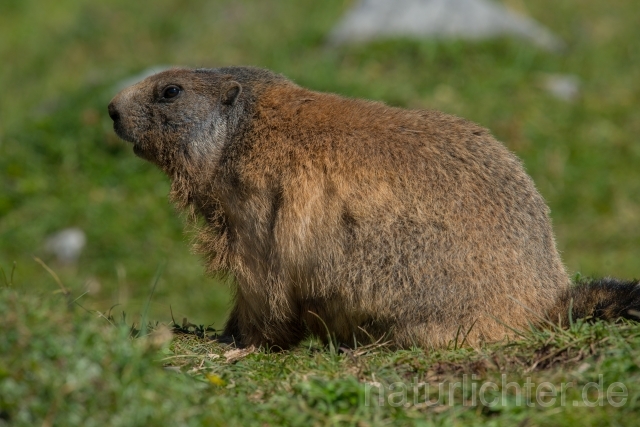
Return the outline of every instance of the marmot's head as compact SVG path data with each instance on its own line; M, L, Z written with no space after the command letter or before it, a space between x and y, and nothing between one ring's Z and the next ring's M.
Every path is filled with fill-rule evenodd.
M149 77L142 81L121 91L111 102L108 107L109 113L114 122L114 130L121 138L133 144L135 154L156 164L169 174L196 166L202 161L211 162L237 128L239 120L243 112L242 87L230 74L215 70L202 70L172 69Z

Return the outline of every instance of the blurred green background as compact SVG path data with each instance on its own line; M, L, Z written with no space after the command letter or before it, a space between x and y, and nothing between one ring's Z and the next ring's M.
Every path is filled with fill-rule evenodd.
M352 3L344 0L302 1L250 0L241 1L113 0L61 0L54 2L30 0L1 0L0 7L0 77L4 92L0 98L0 265L8 275L16 262L15 285L26 289L55 291L58 285L32 257L41 257L73 292L88 309L125 311L132 317L142 312L157 270L163 270L151 303L151 319L170 320L170 305L178 322L183 318L220 327L228 309L230 286L205 276L198 258L190 253L189 236L183 233L182 220L167 200L168 180L158 169L132 155L130 146L115 137L105 108L122 80L156 65L206 66L255 65L270 68L309 88L384 101L395 106L437 109L473 120L485 126L521 158L551 207L559 247L570 273L629 278L640 276L640 87L640 6L636 0L535 0L507 0L503 2L539 20L567 42L567 50L559 54L544 52L521 41L503 39L480 43L397 40L335 49L325 47L325 35ZM45 236L72 225L87 233L87 244L76 266L59 265L44 249ZM555 98L541 87L546 76L557 73L579 76L582 94L572 103Z

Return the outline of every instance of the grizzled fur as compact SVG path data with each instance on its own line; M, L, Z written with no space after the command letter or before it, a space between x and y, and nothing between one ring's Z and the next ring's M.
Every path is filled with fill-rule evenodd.
M566 325L568 321L581 318L602 319L612 319L624 318L634 320L640 320L640 287L638 281L623 281L612 278L603 278L598 280L582 281L563 292L558 302L549 314L550 319ZM571 319L567 319L570 314Z
M211 272L228 271L236 277L235 303L224 333L245 345L292 347L309 332L324 338L329 331L339 342L369 342L385 336L398 346L442 347L462 334L472 344L503 339L547 316L566 316L572 300L576 314L619 316L623 311L606 307L635 292L635 283L615 284L605 283L570 290L568 278L556 248L546 205L519 161L484 128L460 118L433 111L413 111L307 90L272 72L253 68L234 67L217 69L175 69L162 72L120 92L108 107L118 135L134 144L135 154L158 165L172 179L172 200L205 221L197 242Z

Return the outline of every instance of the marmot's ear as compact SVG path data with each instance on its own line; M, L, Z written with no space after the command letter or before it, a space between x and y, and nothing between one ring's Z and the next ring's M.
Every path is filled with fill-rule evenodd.
M221 101L224 105L228 105L230 106L234 105L240 95L242 91L242 86L238 82L234 81L227 81L223 86Z

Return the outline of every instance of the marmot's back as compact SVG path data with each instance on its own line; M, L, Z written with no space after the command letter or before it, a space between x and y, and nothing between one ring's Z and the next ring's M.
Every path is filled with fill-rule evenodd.
M252 172L283 166L276 172L283 197L272 250L290 254L286 268L314 265L306 281L319 281L324 292L340 295L340 305L325 307L318 304L303 307L326 319L343 319L341 324L332 329L344 340L367 319L369 333L379 336L399 322L411 328L404 332L395 327L395 340L406 345L416 342L440 345L453 338L461 325L465 331L473 326L467 340L498 339L509 332L498 321L516 328L526 328L536 314L543 317L569 282L556 249L546 205L519 161L484 129L467 121L437 112L401 110L376 103L312 92L288 85L265 91L251 130L257 135L270 134L270 139L256 138L256 152L264 153L252 159ZM313 316L305 318L322 333L323 324ZM306 224L308 229L295 232L295 224Z

